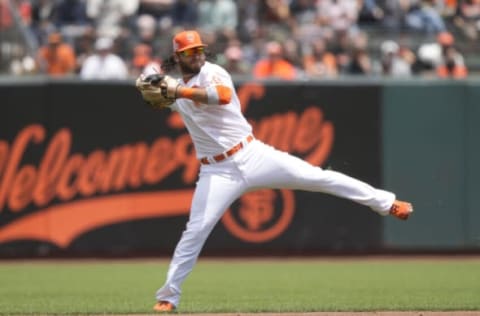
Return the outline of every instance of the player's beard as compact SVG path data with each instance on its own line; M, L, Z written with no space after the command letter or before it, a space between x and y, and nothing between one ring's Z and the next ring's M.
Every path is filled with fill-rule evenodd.
M181 61L179 62L179 66L181 71L184 76L192 76L192 77L199 73L201 69L205 62L205 57L203 56L197 56L193 63L188 63Z

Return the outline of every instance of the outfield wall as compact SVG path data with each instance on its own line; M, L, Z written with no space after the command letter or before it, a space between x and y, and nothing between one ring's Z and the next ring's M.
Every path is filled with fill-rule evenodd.
M399 82L354 81L285 84L281 83L237 82L245 115L252 124L257 138L319 166L344 172L374 185L395 191L401 198L410 199L416 206L416 215L406 223L377 216L362 206L327 195L286 190L265 190L245 195L235 202L214 230L205 247L205 253L256 253L267 254L283 252L301 254L324 251L357 253L390 250L463 250L480 249L480 215L475 210L473 199L480 186L475 181L480 172L476 163L480 155L477 138L480 132L477 122L480 118L478 84L471 82ZM0 256L167 254L171 252L185 225L199 166L189 137L179 117L168 111L156 111L145 107L131 81L112 83L38 79L19 83L1 82L0 87L0 241Z
M414 220L404 223L385 221L384 239L386 245L400 248L459 249L480 248L480 215L478 205L475 201L480 192L480 185L478 181L480 174L480 106L480 94L478 82L431 82L420 81L416 82L392 83L384 85L383 94L384 150L384 184L394 190L400 189L403 194L414 202L417 209Z

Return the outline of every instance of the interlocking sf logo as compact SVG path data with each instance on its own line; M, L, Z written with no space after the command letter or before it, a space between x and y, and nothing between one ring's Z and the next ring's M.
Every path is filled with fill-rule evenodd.
M107 150L98 149L86 154L71 152L74 136L68 128L58 129L48 140L46 130L42 125L34 124L23 127L11 143L0 139L0 243L18 240L35 240L49 242L65 249L80 235L100 227L133 220L140 219L188 215L193 188L148 192L139 190L143 187L158 184L177 171L181 170L180 177L187 188L196 181L199 165L192 148L190 136L184 133L177 137L159 137L150 144L142 142L124 145ZM333 142L333 124L324 120L320 107L311 105L301 113L290 112L269 116L256 121L250 119L256 137L280 149L298 154L314 165L321 165L329 155ZM222 219L224 225L235 237L248 242L263 242L274 239L287 229L293 217L295 207L294 194L288 190L260 190L245 195L235 202ZM252 98L262 99L264 92L264 87L250 83L238 91L243 105ZM27 151L45 148L39 160L32 163L27 161ZM172 129L184 128L177 114L171 114L167 122ZM1 220L8 214L9 221Z

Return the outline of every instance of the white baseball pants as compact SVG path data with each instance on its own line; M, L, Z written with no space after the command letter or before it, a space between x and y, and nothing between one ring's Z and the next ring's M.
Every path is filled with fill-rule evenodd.
M156 301L167 301L178 307L181 293L181 285L194 266L204 243L216 224L231 204L245 192L263 188L284 188L326 193L351 200L369 207L381 215L387 215L396 197L393 193L377 189L363 182L335 171L324 170L285 152L280 151L257 140L253 140L250 144L229 158L219 163L202 165L192 202L189 220L180 240L176 247L167 275L166 284L156 292Z

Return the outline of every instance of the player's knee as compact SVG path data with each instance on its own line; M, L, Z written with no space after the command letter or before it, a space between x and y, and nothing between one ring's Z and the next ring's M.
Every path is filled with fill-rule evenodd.
M321 168L312 166L311 168L306 169L298 170L295 176L296 180L302 183L314 183L324 178L323 173L324 175L324 172Z
M209 234L212 229L213 229L214 223L213 224L208 222L202 221L195 221L193 222L188 222L184 234L188 234L191 238L195 239L199 239L206 238Z

